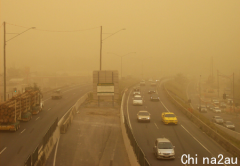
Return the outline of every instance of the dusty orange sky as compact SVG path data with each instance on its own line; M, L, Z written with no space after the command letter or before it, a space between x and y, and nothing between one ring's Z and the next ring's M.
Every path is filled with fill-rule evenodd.
M6 21L6 33L20 33L31 27L36 27L36 30L30 30L7 43L6 51L7 59L7 67L20 67L30 66L31 71L79 71L88 73L99 69L100 26L103 26L103 39L123 28L127 30L121 31L114 35L103 41L102 61L103 70L109 69L120 70L121 64L121 59L113 54L107 54L110 52L120 55L124 55L130 52L138 52L123 58L123 75L133 74L141 76L142 62L145 76L155 72L164 73L175 73L182 72L188 74L199 74L206 75L210 73L210 68L211 56L214 60L214 73L218 69L222 72L227 74L234 71L239 73L240 51L240 0L234 0L229 1L223 0L205 0L197 1L159 0L145 1L133 0L129 1L125 0L118 1L106 0L64 0L50 0L46 1L40 0L1 0L1 24ZM3 46L1 44L1 72L3 64L2 61L3 57L2 50ZM1 26L1 41L3 41L3 26ZM15 34L7 34L7 39L10 39ZM73 32L58 32L60 31L75 31Z

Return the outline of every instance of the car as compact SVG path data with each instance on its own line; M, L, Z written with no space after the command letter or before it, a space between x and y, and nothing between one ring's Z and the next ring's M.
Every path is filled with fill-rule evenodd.
M145 86L146 85L145 81L141 81L140 84L140 86Z
M219 124L223 124L224 121L223 118L222 118L219 116L213 116L212 118L212 122L218 123Z
M142 94L139 92L141 91L134 91L133 94L133 96Z
M216 105L219 105L219 101L216 99L212 99L212 103Z
M148 92L148 94L156 93L156 90L154 89L150 89Z
M229 129L234 130L235 130L235 125L230 121L225 121L224 123L223 121L223 126L224 126Z
M159 96L156 94L151 94L150 99L152 101L159 101Z
M155 155L157 159L175 159L175 152L174 150L175 146L173 146L170 140L166 138L157 138L154 143L153 149L154 155Z
M133 88L134 93L135 92L139 92L140 90L140 86L137 86Z
M133 97L133 105L143 105L143 100L141 96L137 95Z
M221 108L226 108L226 104L223 102L221 102L219 106Z
M232 105L233 104L233 100L231 99L227 99L227 104Z
M178 122L177 118L175 114L171 112L163 112L162 115L162 122L165 124L178 124Z
M218 107L214 107L213 110L213 112L217 113L221 113L221 109Z
M215 106L211 105L209 105L208 110L213 111L213 110Z
M151 82L154 80L150 79L147 81Z
M151 115L148 111L142 110L137 113L137 118L138 122L142 121L146 121L150 122L150 118L151 120L150 115Z
M204 105L200 105L202 106L198 106L198 108L199 112L203 112L207 113L207 107Z
M62 97L62 93L61 89L59 89L55 90L52 94L52 99L61 99Z

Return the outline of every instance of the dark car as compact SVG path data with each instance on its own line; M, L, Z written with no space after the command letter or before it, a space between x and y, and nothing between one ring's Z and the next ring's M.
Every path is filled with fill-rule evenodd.
M152 101L159 101L159 96L156 94L151 94L150 99Z
M156 93L156 90L154 89L150 89L148 92L148 94Z

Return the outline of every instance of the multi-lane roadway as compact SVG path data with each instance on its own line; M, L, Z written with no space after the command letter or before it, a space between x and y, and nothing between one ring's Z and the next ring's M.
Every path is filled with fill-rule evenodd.
M206 113L201 113L205 116L210 120L211 120L213 116L220 116L226 121L232 121L234 123L235 127L235 131L228 131L234 133L231 135L238 136L240 133L240 117L236 114L228 114L224 112L220 113L215 113L211 111L207 110L209 111ZM190 99L191 99L192 103L192 107L196 109L200 102L199 95L196 89L196 82L193 81L188 84L188 87L186 92ZM219 126L218 124L217 126Z
M150 83L148 82L145 86L141 86L141 94L143 97L143 106L132 106L132 88L127 91L125 105L124 109L124 113L128 118L128 122L132 129L134 135L140 147L144 152L146 157L152 166L163 165L171 166L186 165L203 165L203 160L205 156L205 165L207 165L207 157L209 160L210 165L212 159L213 161L215 156L217 164L222 157L224 159L219 163L224 163L225 159L228 160L227 156L231 159L232 155L230 154L204 133L193 123L175 106L170 102L164 92L162 84L159 84L156 88L156 92L159 96L160 100L161 101L157 102L150 101L150 95L147 93L150 88ZM153 145L156 138L165 137L169 139L175 147L175 160L157 160L153 153ZM164 125L161 120L161 116L162 112L168 112L167 111L174 112L178 119L178 125ZM151 123L139 123L137 120L137 113L141 110L147 110L151 115ZM194 159L188 160L190 156ZM230 164L219 164L222 165L232 165Z
M42 140L43 137L49 128L57 117L60 119L72 105L74 105L77 100L87 92L92 90L92 84L86 83L82 83L77 85L73 85L62 89L63 94L63 98L58 100L51 100L51 93L43 94L44 98L43 97L44 105L44 110L37 115L34 115L32 119L28 122L21 122L21 128L16 132L0 132L0 166L8 166L23 165L25 161L28 157L34 150Z

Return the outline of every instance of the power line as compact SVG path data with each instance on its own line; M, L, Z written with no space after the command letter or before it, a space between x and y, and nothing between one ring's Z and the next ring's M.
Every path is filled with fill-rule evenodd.
M56 30L51 30L41 29L35 28L34 30L40 31L53 32L74 32L85 31L100 28L98 27L94 27L92 28L77 30L68 30L64 31ZM19 25L8 23L7 24L14 26L25 28L30 28L28 27L27 27Z

